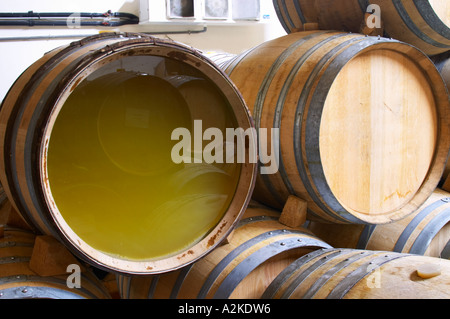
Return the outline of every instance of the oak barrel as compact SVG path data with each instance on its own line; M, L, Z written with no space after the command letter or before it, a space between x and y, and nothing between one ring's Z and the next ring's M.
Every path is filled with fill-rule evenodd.
M309 252L322 248L330 248L328 244L319 239L310 232L300 227L296 228L286 227L278 221L280 213L257 204L251 204L239 224L225 244L217 248L204 258L185 268L174 272L153 276L134 276L118 275L117 279L121 297L125 299L178 299L209 299L213 298L222 299L258 299L271 282L282 270L299 257Z
M180 268L200 258L216 247L233 229L250 200L255 181L257 163L249 161L227 163L226 172L223 163L204 163L191 156L191 146L177 153L173 149L181 143L203 148L208 141L203 141L203 132L194 132L193 122L205 120L212 126L224 125L228 128L248 130L248 146L256 141L252 120L243 98L225 73L194 48L175 42L137 33L102 33L53 50L31 65L14 83L3 102L0 114L0 181L14 208L38 233L51 235L61 241L78 257L96 267L107 271L139 274L160 273ZM174 76L197 77L220 103L210 105L188 102L178 88L168 80ZM224 115L215 122L210 115L212 106ZM243 152L248 159L256 156L256 148L246 148ZM174 135L178 128L193 136ZM175 162L174 155L182 159Z
M446 299L450 298L450 292L447 288L450 282L450 261L448 260L431 257L391 252L344 249L326 249L313 252L300 258L285 269L272 283L263 294L263 299ZM425 278L422 266L434 270L426 274L431 278Z
M278 209L282 208L288 196L293 195L308 201L309 217L340 223L361 223L380 224L394 221L409 215L422 205L435 189L442 175L449 152L449 101L447 91L439 72L427 56L409 44L389 39L330 31L295 32L264 43L235 58L225 70L243 95L252 113L260 140L260 155L279 150L278 170L273 174L263 174L259 171L253 199ZM279 136L262 133L261 129L279 130ZM267 138L267 144L261 142L262 138Z
M385 35L416 46L430 56L450 50L450 2L443 0L422 1L400 0L370 0L366 1L354 0L344 0L340 1L328 0L272 0L280 21L287 33L302 31L312 24L321 30L330 30L345 31L357 33L365 33L365 27L369 25L368 31L378 28L382 36L384 28ZM380 24L372 26L376 21L372 14L376 14L379 19ZM375 12L371 5L379 5ZM366 23L369 18L371 23Z
M344 225L310 222L307 227L311 231L334 247L375 250L390 251L422 255L439 258L450 259L450 193L437 188L430 197L417 211L401 220L391 223L383 225Z
M68 284L70 273L57 275L45 276L36 273L30 266L30 261L32 256L35 243L36 235L27 230L5 226L0 226L4 229L3 234L0 238L0 299L98 299L111 299L111 296L102 283L91 271L85 270L81 272L80 287L69 288Z

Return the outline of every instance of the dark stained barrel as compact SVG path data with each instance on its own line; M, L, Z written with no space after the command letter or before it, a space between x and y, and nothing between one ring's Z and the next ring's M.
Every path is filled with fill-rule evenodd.
M380 29L381 36L385 30L385 35L416 46L430 56L442 53L450 50L450 20L449 11L450 5L448 1L442 0L423 1L419 0L343 0L339 1L329 0L273 0L278 17L285 30L289 33L307 30L308 24L315 24L319 30L333 30L357 33L365 33L364 26L368 25L366 19L373 21L371 14L375 13L371 5L380 6L376 13L380 19L380 25L376 27Z

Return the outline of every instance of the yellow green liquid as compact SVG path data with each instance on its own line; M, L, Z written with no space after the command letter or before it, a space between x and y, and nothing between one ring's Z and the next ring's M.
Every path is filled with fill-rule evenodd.
M58 115L51 133L47 162L47 168L52 196L62 216L71 229L90 246L112 256L134 260L149 260L176 254L188 248L200 240L216 226L226 212L235 192L240 172L240 164L175 164L171 158L171 149L178 141L171 141L172 130L181 127L191 129L193 121L204 114L209 125L234 127L235 120L226 101L217 93L206 99L195 100L195 88L189 87L185 90L172 84L165 78L121 70L89 80L84 80L71 94ZM216 108L217 119L210 117L211 108ZM214 85L202 79L202 83L217 91Z

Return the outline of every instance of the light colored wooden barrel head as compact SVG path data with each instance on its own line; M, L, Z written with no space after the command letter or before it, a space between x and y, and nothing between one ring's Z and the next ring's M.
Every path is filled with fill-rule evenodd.
M325 176L333 194L343 207L364 219L364 215L368 216L387 214L400 208L411 200L424 182L433 160L437 137L437 121L436 106L431 87L424 73L417 67L416 63L401 53L383 49L368 51L354 58L341 70L331 88L325 102L320 131L320 152Z

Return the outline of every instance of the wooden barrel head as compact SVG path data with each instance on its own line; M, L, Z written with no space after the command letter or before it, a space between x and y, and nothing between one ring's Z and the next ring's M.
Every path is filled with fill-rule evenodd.
M432 89L425 74L418 67L415 62L401 53L390 50L375 50L360 54L344 66L332 85L326 99L322 116L320 134L320 152L325 175L332 191L346 209L360 215L381 215L392 212L402 207L411 200L423 183L432 164L435 152L438 128L437 111Z

